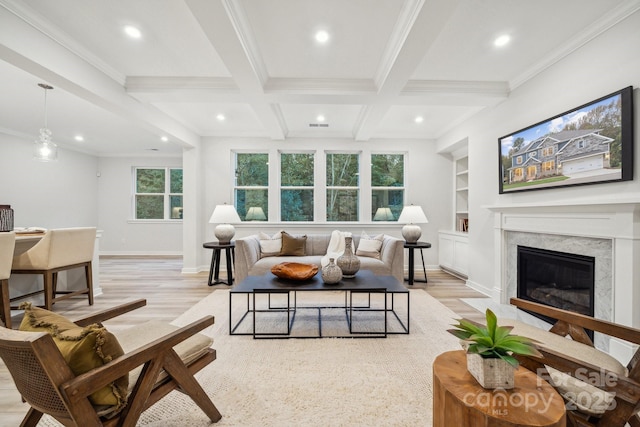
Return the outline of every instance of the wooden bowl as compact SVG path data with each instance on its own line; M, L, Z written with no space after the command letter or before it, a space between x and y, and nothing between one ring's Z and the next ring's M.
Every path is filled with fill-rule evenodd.
M283 262L272 267L271 272L278 277L284 279L303 281L304 280L309 280L317 274L319 269L317 265L292 262Z

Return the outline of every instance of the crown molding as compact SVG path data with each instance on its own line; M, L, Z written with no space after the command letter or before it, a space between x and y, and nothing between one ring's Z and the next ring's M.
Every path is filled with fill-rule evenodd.
M331 95L356 94L361 94L365 93L372 94L376 94L376 88L373 81L366 79L325 79L319 78L315 79L311 78L269 78L264 87L265 93L278 94L308 94Z
M546 57L539 61L531 67L525 72L516 77L509 82L511 90L518 87L569 55L587 43L614 26L640 9L640 0L633 0L623 2L605 14L599 19L581 32L569 39L557 48L551 51Z
M125 85L125 75L121 73L103 61L67 34L52 24L44 17L36 12L23 2L15 0L0 0L0 5L13 14L24 21L35 29L53 40L61 46L73 53L121 85Z
M171 76L167 77L145 76L126 76L125 86L126 90L131 93L138 92L150 92L155 93L188 90L202 90L229 93L239 92L239 89L232 78L220 77L183 77Z
M509 95L510 91L508 82L461 81L439 80L409 80L400 94L404 96L409 95L440 94L478 94L498 97L506 99Z
M268 74L266 66L262 57L255 38L244 9L239 0L224 0L223 5L228 15L232 26L236 33L251 66L262 87L268 79Z
M378 89L382 87L389 75L421 10L424 4L424 0L406 0L403 6L398 19L390 36L389 41L382 56L378 69L375 76L374 83Z

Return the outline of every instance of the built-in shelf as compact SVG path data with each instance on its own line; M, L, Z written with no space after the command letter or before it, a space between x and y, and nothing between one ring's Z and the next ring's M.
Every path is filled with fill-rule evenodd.
M468 191L468 187L462 187L464 188L459 188L456 190L457 192Z
M468 156L465 155L454 160L455 162L455 204L454 208L456 213L454 220L454 230L460 232L468 232L468 187L469 183L468 168Z

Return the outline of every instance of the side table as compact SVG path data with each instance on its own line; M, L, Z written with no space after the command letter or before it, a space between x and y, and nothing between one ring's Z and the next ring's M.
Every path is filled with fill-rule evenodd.
M428 282L425 265L424 258L422 250L424 249L431 248L431 243L425 242L421 242L411 243L405 242L403 247L409 250L408 277L408 284L413 286L414 282L421 282L426 283ZM414 259L415 261L414 250L419 248L422 262L422 266L425 279L423 280L418 280L414 279Z
M467 370L466 355L463 350L445 352L438 356L433 362L433 427L466 426L498 426L502 427L517 426L566 427L566 414L564 400L552 386L534 373L522 367L516 370L514 379L515 387L509 390L499 389L484 389Z
M232 269L235 262L235 242L232 242L224 244L217 242L208 242L203 244L203 248L212 249L213 251L209 275L208 281L208 285L211 286L222 283L231 286L233 283L233 273ZM225 251L227 278L227 282L219 280L219 276L221 257L221 250Z

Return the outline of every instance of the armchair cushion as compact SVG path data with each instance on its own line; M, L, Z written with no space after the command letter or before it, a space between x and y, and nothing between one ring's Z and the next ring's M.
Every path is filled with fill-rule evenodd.
M31 303L25 303L20 306L26 311L19 329L23 331L40 332L46 332L50 334L71 370L76 375L83 374L101 366L124 354L123 350L115 336L98 324L81 327L60 315L31 305ZM117 379L112 383L93 393L89 398L92 404L98 406L108 406L113 408L114 413L125 407L129 380L128 375Z

